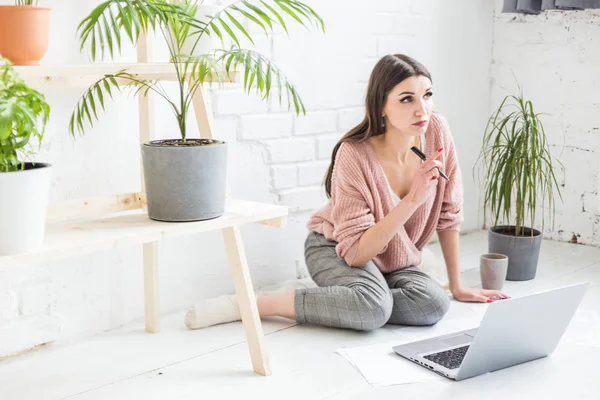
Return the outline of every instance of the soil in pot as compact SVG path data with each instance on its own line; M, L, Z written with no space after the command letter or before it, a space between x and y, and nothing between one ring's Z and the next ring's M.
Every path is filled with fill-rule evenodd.
M492 231L496 233L511 236L517 236L517 231L515 226L499 226L494 228L493 226ZM533 238L541 233L534 229L525 227L520 229L520 233L518 237L532 237L532 233L533 231Z

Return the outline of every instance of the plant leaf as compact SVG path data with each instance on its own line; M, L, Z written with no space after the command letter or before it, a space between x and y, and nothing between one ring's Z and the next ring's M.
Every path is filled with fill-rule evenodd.
M253 45L254 43L254 42L252 38L246 30L230 13L226 11L226 14L229 18L236 26L249 40Z
M239 40L238 41L237 37L231 29L226 23L224 20L220 19L219 21L220 21L222 26L229 35L235 42L238 47L241 47Z

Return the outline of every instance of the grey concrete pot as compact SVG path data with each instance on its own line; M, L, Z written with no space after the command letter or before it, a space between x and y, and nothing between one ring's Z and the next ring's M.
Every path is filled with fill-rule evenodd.
M489 229L488 234L488 252L493 253L499 253L508 256L508 269L506 279L512 281L524 281L533 279L536 274L542 237L541 232L537 230L533 229L533 239L531 236L531 228L525 228L525 235L517 237L514 234L515 230L515 226L494 226Z
M182 145L181 140L157 140L144 143L141 146L144 177L148 207L148 215L151 219L172 222L196 221L211 219L221 216L224 212L227 160L227 144L221 141L202 139L187 139L187 145ZM193 142L203 145L189 145Z

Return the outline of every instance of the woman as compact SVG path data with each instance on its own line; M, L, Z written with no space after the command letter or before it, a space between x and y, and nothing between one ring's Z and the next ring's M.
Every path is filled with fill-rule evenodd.
M461 174L452 137L446 120L433 111L432 77L422 64L405 55L386 55L376 64L370 77L366 99L366 115L362 122L345 135L335 147L325 181L328 204L312 216L308 224L309 234L305 242L305 257L308 270L317 287L286 290L258 296L257 303L260 316L281 316L307 323L359 330L373 330L386 324L417 325L432 325L441 320L448 310L450 302L445 290L433 279L419 269L421 250L437 230L447 268L451 293L459 301L491 302L491 297L508 298L502 292L462 287L460 281L459 254L459 232L462 215L463 192ZM229 296L225 306L201 308L218 312L212 319L191 309L186 318L186 325L192 329L240 318L234 297ZM418 148L428 157L424 163L411 149L412 145ZM440 178L440 170L450 179Z

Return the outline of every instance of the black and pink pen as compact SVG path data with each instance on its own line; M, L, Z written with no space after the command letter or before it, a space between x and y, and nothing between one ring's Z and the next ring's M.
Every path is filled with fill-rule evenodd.
M412 146L411 149L421 160L425 161L427 160L425 154L420 151L416 146ZM439 171L440 176L441 176L448 181L449 181L449 178L441 171Z

